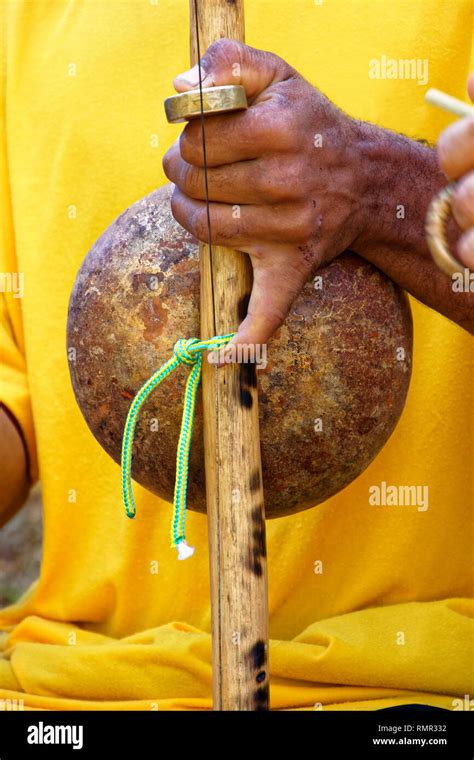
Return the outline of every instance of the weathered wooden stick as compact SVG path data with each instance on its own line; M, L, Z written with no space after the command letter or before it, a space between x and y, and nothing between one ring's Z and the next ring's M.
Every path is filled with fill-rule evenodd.
M268 665L268 608L265 527L259 432L258 403L255 364L231 364L218 370L203 357L204 438L211 588L214 710L247 710L268 709L269 678ZM212 263L209 245L200 245L201 273L201 336L205 338L234 331L245 315L252 284L252 270L248 255L212 244ZM197 14L201 55L212 42L222 37L244 40L243 2L239 0L199 0ZM197 63L197 50L195 5L191 0L191 64Z

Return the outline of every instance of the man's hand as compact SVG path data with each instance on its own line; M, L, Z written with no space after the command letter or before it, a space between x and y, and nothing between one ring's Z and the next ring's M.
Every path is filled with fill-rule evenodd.
M265 343L283 321L296 295L319 266L327 263L355 242L363 227L360 199L364 191L354 146L358 139L358 126L278 56L228 40L221 40L210 47L201 61L204 87L231 83L244 85L250 106L247 110L232 114L216 115L206 119L205 129L212 242L247 252L253 261L254 281L247 317L241 325L234 343ZM185 127L180 139L165 155L163 164L166 175L176 185L172 199L172 211L178 222L200 240L208 241L208 232L205 199L204 165L200 121L195 119ZM181 92L198 87L198 71L196 67L175 80L175 88Z
M221 40L210 47L201 60L203 87L239 83L246 88L249 110L209 117L205 124L212 242L247 252L252 259L254 282L247 316L233 341L237 343L265 343L284 319L296 295L313 273L349 247L371 262L412 295L474 333L474 292L454 293L451 280L432 262L425 236L425 215L432 199L446 183L434 150L399 134L349 118L278 56L228 40ZM165 173L175 185L171 209L178 222L200 240L208 241L202 142L200 120L188 123L179 140L166 154L163 161ZM199 75L196 67L175 79L175 88L181 92L198 87ZM464 224L472 225L472 213L466 220L466 202L457 203L456 213ZM465 160L448 169L456 177L473 167ZM466 139L472 147L472 120L466 130ZM463 192L472 193L473 180L468 177Z
M474 271L474 116L469 116L452 124L441 134L437 148L440 164L447 177L452 180L460 180L454 195L452 205L453 216L464 233L458 242L457 249L460 260L468 267ZM469 96L474 102L474 72L469 77L467 87Z

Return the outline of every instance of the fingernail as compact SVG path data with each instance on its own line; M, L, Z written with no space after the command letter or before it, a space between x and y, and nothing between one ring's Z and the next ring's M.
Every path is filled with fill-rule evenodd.
M176 78L185 82L189 84L194 87L197 87L199 84L199 66L197 63L195 66L188 70L178 75ZM201 79L204 80L205 78L205 73L201 66Z

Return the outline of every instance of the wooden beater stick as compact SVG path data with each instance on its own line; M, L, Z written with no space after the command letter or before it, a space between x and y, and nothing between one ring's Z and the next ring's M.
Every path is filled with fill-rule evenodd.
M203 379L204 438L211 590L214 710L247 710L268 709L269 680L268 665L268 610L265 523L260 449L257 386L255 365L234 363L217 370L203 355ZM252 268L247 254L212 244L211 225L211 246L200 244L201 280L201 337L205 339L235 331L246 312L252 284ZM243 0L199 0L195 17L195 0L190 0L191 18L191 65L198 61L196 25L197 20L201 56L211 43L223 37L244 41Z

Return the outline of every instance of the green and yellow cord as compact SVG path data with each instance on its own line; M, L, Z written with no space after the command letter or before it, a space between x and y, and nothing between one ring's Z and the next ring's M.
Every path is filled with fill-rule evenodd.
M185 559L194 553L194 548L188 546L185 537L186 498L187 492L189 455L194 423L196 398L202 372L202 351L217 350L229 342L236 333L232 333L222 336L216 336L208 340L201 340L194 338L178 340L174 347L173 357L169 360L147 380L134 397L127 416L122 440L121 463L122 497L128 517L135 518L136 510L132 489L132 455L134 435L141 408L155 388L181 363L193 367L189 375L186 384L180 434L177 448L176 467L176 475L173 505L173 516L171 526L171 546L178 549L178 559Z

